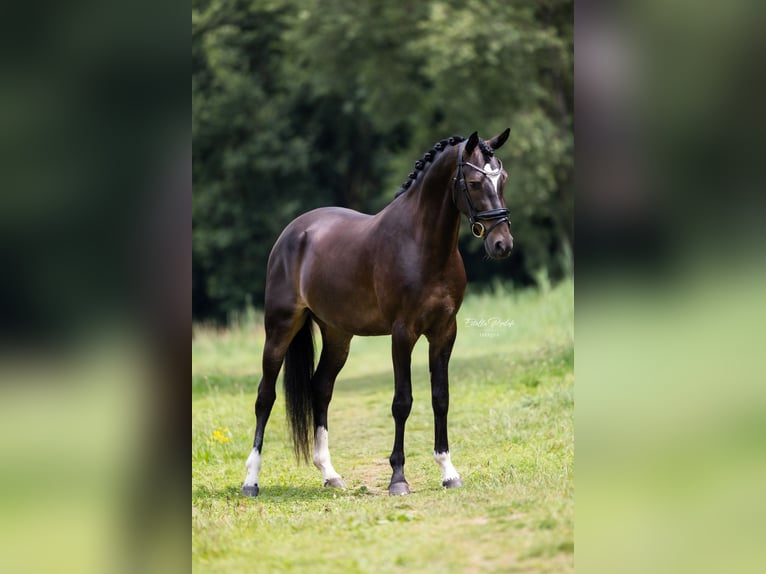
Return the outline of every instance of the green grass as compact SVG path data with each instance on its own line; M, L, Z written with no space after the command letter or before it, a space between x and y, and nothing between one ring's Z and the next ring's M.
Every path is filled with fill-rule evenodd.
M433 459L433 426L427 364L427 343L422 339L413 352L413 410L407 424L405 472L413 493L407 497L389 497L386 490L391 472L388 459L393 442L393 421L390 411L393 387L389 337L354 338L348 363L339 376L329 414L330 441L333 463L349 488L345 491L322 488L321 476L313 466L296 464L288 438L281 391L266 431L260 497L252 499L239 496L254 428L253 404L259 377L263 331L256 313L244 316L236 328L221 331L196 326L193 341L192 553L195 572L321 573L452 572L573 572L574 457L573 424L573 286L570 280L551 289L469 294L459 315L459 332L451 363L450 448L453 462L466 486L448 491L440 486L441 474ZM504 325L478 326L494 317L504 321Z

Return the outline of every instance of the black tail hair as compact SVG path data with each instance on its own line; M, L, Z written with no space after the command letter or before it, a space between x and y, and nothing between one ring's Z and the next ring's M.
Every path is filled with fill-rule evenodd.
M311 379L314 373L314 345L311 316L307 313L305 322L293 339L289 346L286 354L284 376L284 387L287 416L292 435L296 460L308 462L311 451L310 438L313 433L314 422L311 389Z

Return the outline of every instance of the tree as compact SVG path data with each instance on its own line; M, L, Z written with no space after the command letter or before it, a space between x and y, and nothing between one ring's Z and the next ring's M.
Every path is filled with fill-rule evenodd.
M486 138L510 126L512 135L501 154L510 177L505 194L513 217L517 254L501 266L482 263L481 244L467 233L461 242L470 279L486 281L497 275L528 284L540 268L556 277L566 272L572 237L572 2L559 0L502 2L498 0L403 2L332 0L211 1L193 3L192 60L194 171L194 317L223 319L250 301L262 302L267 254L282 228L299 213L321 205L341 205L372 213L387 205L417 158L438 139L477 130Z

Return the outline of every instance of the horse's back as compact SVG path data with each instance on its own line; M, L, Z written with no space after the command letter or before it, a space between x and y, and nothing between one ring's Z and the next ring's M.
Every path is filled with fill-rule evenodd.
M349 238L354 234L361 232L372 222L373 216L361 213L350 209L338 207L323 207L305 213L298 217L289 224L285 231L289 230L293 233L300 233L305 232L309 233L313 242L318 243L324 241L328 235L334 241Z
M305 213L296 218L285 228L273 247L270 259L285 257L292 259L296 257L302 257L310 254L314 257L321 257L323 252L351 241L368 227L373 217L350 209L335 207L323 207Z

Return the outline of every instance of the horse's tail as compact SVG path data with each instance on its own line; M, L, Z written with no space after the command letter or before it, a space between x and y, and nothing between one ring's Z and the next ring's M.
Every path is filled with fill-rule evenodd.
M305 322L293 339L288 348L285 359L284 386L287 416L292 435L296 459L308 462L311 451L310 438L313 433L313 406L311 392L311 380L314 373L314 345L311 316L307 313Z

